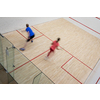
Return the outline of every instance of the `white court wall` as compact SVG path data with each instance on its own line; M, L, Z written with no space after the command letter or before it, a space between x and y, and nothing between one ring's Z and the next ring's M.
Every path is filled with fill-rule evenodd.
M39 24L50 21L60 18L58 17L0 17L0 32L1 34L12 31L20 29L26 27L25 25L28 23L30 26Z
M97 34L100 33L100 29L99 26L100 26L100 20L94 17L71 17L71 18L65 17L65 19L78 26L89 33L100 39L100 34ZM71 18L75 19L76 21L73 20ZM78 21L77 23L76 21ZM79 24L78 22L80 22ZM95 33L98 32L98 33ZM82 25L82 24L84 24ZM88 26L86 27L86 26ZM95 30L93 31L93 30ZM95 31L97 31L95 32ZM81 23L81 24L80 23ZM85 26L84 26L85 25ZM89 28L90 28L90 29Z

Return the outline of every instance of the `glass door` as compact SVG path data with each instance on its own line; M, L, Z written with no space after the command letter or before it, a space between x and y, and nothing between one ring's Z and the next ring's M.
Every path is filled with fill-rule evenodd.
M14 68L14 48L12 47L8 48L7 46L6 48L6 58L7 68L7 72L11 75L8 75L8 82L9 84L12 80L13 82L14 74L14 70L13 72ZM12 76L12 77L11 78L11 76Z
M0 34L0 66L1 64L0 68L1 69L2 69L1 65L2 67L4 65L3 54L2 43L2 39L1 41L2 36Z

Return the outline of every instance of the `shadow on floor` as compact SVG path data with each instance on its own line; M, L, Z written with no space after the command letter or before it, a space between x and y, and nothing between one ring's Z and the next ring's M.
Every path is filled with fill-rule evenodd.
M0 84L18 84L9 73L6 72L6 71L0 63Z

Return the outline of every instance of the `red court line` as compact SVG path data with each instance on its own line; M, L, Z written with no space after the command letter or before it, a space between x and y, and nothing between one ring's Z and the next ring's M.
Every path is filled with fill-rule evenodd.
M77 58L71 54L63 48L60 46L60 47L72 56L79 61L90 69L93 70L93 69L88 66Z
M73 58L73 55L69 60L62 65L61 68Z
M93 69L88 66L80 60L74 56L66 50L60 46L58 47L60 47L65 51L75 58L79 61L90 69L93 70ZM50 40L53 41L45 35L37 29L36 28L32 26L33 28L42 34Z
M99 77L96 83L94 84L97 84L100 79L100 77Z
M74 56L74 58L75 58L79 61L90 69L93 70L93 69L88 66L84 63Z
M74 57L74 56L64 49L60 46L60 47L72 56L68 61L61 66L62 69L64 70L74 78L79 82L82 84L79 80L78 80L72 75L63 68L62 67L70 60ZM35 59L46 52L50 50L48 50L44 52L34 58L22 65L15 69L16 70L29 62ZM41 32L37 30L37 29L32 26L32 27L43 35L40 36L45 36L46 37L50 40L53 41ZM86 64L85 64L81 61L75 57L75 58L85 65L88 66ZM20 33L19 30L18 33ZM88 68L89 68L90 67L88 67Z
M11 73L16 70L28 63L33 60L40 56L48 51L49 51L49 49L44 52L40 54L32 59L21 65L15 69L8 73Z
M30 60L31 61L35 59L48 51L49 51L49 49L39 55Z
M100 20L100 18L98 17L94 17L96 18Z
M28 39L23 35L21 33L21 31L20 33L17 29L16 31L26 39ZM38 38L44 36L43 34L35 38L33 38L33 40Z
M41 32L39 30L32 26L33 28L39 32L50 40L52 41L54 40L52 40Z
M30 26L32 27L36 30L43 35L45 35L34 27L32 26Z
M70 17L69 18L75 21L84 26L97 33L98 34L100 34L100 33L87 26L76 20Z
M43 36L45 35L41 35L35 38L33 38L33 40Z
M46 50L46 51L37 56L25 63L18 67L12 71L9 73L11 73L16 70L23 66L29 62L40 56L50 50ZM25 38L28 39L23 35L22 35L17 29L16 31L20 34ZM36 39L42 36L44 36L43 33L42 35L35 38L33 39Z
M93 69L88 66L77 58L71 54L63 48L60 46L60 47L72 56L79 61L90 69L93 70Z
M76 80L81 84L83 83L81 82L77 79L71 74L66 70L63 68L64 65L70 61L73 57L73 55L68 61L61 66L61 68L65 71Z
M76 80L81 84L83 83L81 82L72 75L67 71L63 68L61 68L65 71Z
M28 39L23 35L22 35L17 29L16 31L26 39Z
M69 54L74 57L73 55L66 50L60 46L59 47L61 48Z
M21 65L15 69L8 73L11 73L16 70L28 63L31 61L27 61L27 62Z

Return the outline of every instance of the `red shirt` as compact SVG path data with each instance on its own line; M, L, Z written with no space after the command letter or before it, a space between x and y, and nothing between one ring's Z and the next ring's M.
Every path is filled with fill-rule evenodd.
M53 43L51 47L52 50L55 50L56 48L57 46L58 48L59 44L57 41L53 41Z

